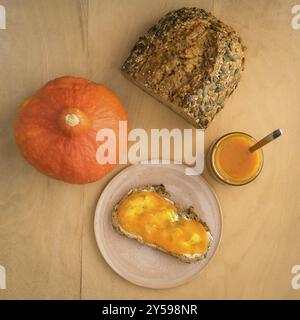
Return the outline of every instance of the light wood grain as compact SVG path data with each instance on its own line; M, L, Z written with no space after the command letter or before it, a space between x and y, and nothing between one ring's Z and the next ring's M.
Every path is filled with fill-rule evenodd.
M298 148L300 132L299 89L300 67L300 32L290 27L292 1L280 0L233 1L225 0L184 1L180 0L117 0L1 0L7 12L7 30L0 30L0 148L1 152L0 211L0 262L7 270L7 290L0 290L0 299L104 299L114 298L137 299L267 298L300 299L300 292L291 288L291 267L300 263L300 211L299 172L300 153ZM211 11L219 18L239 31L248 47L246 67L240 86L220 114L206 132L206 147L220 135L235 130L245 131L258 138L279 127L283 129L284 136L265 148L265 166L259 179L245 187L231 187L218 184L205 171L204 176L214 188L220 200L224 216L223 238L219 250L211 263L194 281L175 289L154 290L138 287L122 279L111 270L102 257L96 245L93 230L93 221L95 206L101 192L107 183L122 167L118 168L103 180L86 186L70 185L44 177L23 160L14 144L13 127L17 110L22 100L50 79L67 74L84 77L104 83L116 92L127 108L131 128L192 128L184 120L124 79L118 70L138 36L146 31L155 21L170 9L195 5Z

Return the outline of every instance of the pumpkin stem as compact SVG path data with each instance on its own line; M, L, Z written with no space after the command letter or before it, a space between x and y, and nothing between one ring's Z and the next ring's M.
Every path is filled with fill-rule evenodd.
M79 124L80 122L80 120L78 116L74 114L68 114L65 116L65 120L66 124L72 127L73 127Z

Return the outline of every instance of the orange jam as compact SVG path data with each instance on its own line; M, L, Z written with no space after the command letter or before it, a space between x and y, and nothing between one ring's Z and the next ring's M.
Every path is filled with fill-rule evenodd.
M253 180L259 173L262 167L263 161L263 156L261 148L254 152L250 152L249 148L256 143L256 140L250 136L244 133L235 132L226 135L222 137L213 145L210 158L212 170L219 179L228 184L239 185L245 184Z
M173 203L162 197L155 192L149 191L142 191L129 194L120 204L118 208L118 219L121 227L127 232L132 235L139 236L148 244L156 245L165 250L172 253L192 255L205 253L208 249L209 239L208 233L204 227L200 222L192 220L186 220L178 215L177 210Z

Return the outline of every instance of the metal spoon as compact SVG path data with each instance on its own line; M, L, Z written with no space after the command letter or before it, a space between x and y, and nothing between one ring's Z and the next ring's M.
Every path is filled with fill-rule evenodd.
M277 129L259 141L249 148L249 151L252 152L253 152L267 144L279 137L283 134L282 130L281 129Z

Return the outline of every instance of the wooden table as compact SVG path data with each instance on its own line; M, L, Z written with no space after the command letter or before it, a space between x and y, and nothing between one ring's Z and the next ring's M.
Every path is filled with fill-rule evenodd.
M263 298L300 299L300 291L291 288L291 268L300 262L300 204L299 200L300 162L299 142L300 134L299 90L300 68L300 32L291 28L291 9L296 1L278 0L233 1L227 0L185 0L81 0L0 0L6 9L7 30L0 30L0 114L1 124L0 145L1 153L0 262L7 270L7 290L0 290L0 299L100 299L109 298L142 299ZM69 74L104 83L117 93L126 106L132 128L192 128L184 120L133 85L122 76L119 69L138 36L144 32L160 17L171 9L194 5L209 10L222 20L231 25L241 34L248 48L246 68L240 85L216 120L205 133L206 148L216 137L234 130L242 130L259 138L280 126L285 136L265 148L265 166L259 179L245 187L231 187L218 184L205 171L204 176L216 191L223 209L224 227L221 245L212 262L194 281L177 288L165 290L154 290L138 287L121 278L106 264L97 247L93 231L93 221L96 202L106 184L122 167L117 169L101 181L83 186L70 185L44 177L22 159L14 142L13 127L18 107L23 100L50 79Z

